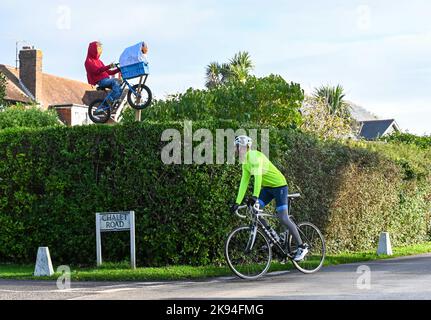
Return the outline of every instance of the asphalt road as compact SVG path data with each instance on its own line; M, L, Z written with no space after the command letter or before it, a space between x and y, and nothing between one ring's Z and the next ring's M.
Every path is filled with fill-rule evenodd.
M40 282L0 280L0 299L15 300L60 300L145 300L172 299L176 300L189 299L245 299L249 300L258 299L284 300L293 299L356 300L383 299L410 300L408 299L431 300L431 254L417 256L327 267L322 269L319 273L312 275L305 275L295 271L274 274L270 274L258 281L245 281L230 277L198 281L143 282L135 283L72 283L71 289L62 291L58 290L54 282Z

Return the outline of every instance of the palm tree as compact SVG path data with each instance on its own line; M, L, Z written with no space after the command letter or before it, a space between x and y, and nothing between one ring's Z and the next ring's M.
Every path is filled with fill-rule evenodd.
M314 98L323 100L327 105L331 114L336 115L343 117L350 117L350 113L348 109L349 104L344 101L345 96L343 87L340 84L335 87L327 85L325 86L321 86L320 88L316 88L314 94L313 93Z
M231 65L228 63L223 63L221 66L222 82L224 83L228 81L231 77L232 76Z
M222 68L220 64L216 62L212 62L207 66L206 71L206 87L210 89L215 87L221 84L223 76L222 75Z
M206 87L210 89L216 87L225 83L233 79L241 81L245 81L250 74L250 72L254 67L248 52L239 52L227 63L220 64L216 62L213 62L208 65L206 69Z
M250 56L248 52L240 52L236 54L235 55L229 62L232 75L238 80L241 81L245 81L246 79L254 68L254 66Z

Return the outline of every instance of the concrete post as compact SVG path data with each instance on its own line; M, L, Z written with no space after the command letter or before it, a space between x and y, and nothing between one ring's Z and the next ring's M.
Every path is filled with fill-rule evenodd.
M34 274L37 277L50 276L54 275L54 271L50 255L49 248L47 247L40 247L38 250L37 257Z
M378 255L393 255L390 238L389 233L385 232L382 232L380 236L378 249L377 252Z

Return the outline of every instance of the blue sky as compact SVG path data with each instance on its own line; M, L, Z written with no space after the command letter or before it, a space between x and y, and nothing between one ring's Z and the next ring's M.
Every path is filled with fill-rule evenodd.
M310 0L303 2L286 0L248 1L207 0L165 1L137 1L133 0L94 2L79 0L16 1L4 0L0 3L0 63L14 65L16 40L25 40L44 51L44 72L85 81L83 65L89 41L98 40L104 42L105 52L102 58L106 63L118 60L124 48L142 40L149 42L150 50L151 74L149 84L158 98L193 87L204 87L205 66L212 61L224 62L241 50L250 52L256 67L254 73L259 76L275 73L283 76L286 80L299 82L306 92L312 92L315 87L324 84L342 84L346 90L347 98L383 118L395 118L403 130L418 134L431 134L431 61L431 1L422 0L396 1L383 0L363 1Z

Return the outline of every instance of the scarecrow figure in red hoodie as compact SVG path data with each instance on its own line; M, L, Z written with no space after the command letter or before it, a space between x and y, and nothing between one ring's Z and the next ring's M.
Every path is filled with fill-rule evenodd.
M87 58L85 62L85 66L87 73L88 83L94 86L97 85L101 88L108 88L112 90L111 100L115 101L121 97L121 87L120 82L116 79L109 76L114 75L121 71L117 68L116 68L114 63L107 66L100 60L103 50L102 44L99 42L92 42L89 46Z

